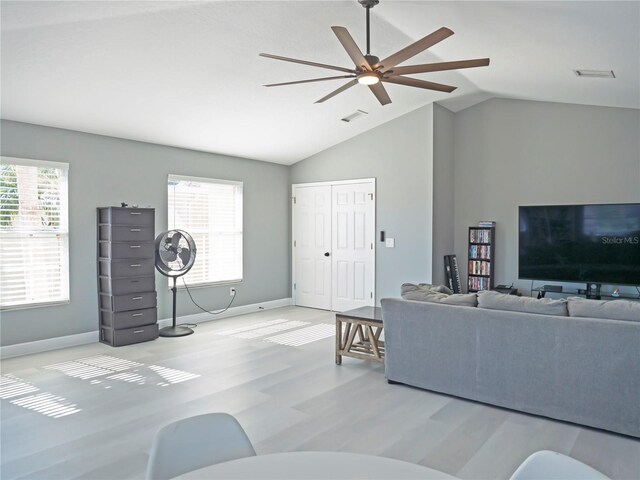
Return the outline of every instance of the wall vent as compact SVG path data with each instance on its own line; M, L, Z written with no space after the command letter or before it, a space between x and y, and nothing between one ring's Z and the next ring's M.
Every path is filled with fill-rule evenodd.
M615 78L615 73L611 70L602 71L598 70L586 70L574 70L575 74L579 77L600 78Z
M368 112L361 110L358 109L353 113L341 119L342 121L347 123L351 122L364 115L368 114Z

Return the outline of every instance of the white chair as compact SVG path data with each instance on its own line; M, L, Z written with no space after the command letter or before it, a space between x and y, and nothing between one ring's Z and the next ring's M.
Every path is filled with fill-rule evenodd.
M609 480L609 478L591 467L579 461L565 455L553 451L543 450L530 455L516 470L510 478L510 480Z
M187 418L171 423L160 430L154 439L147 468L146 478L150 480L165 480L207 466L235 459L256 455L254 448L242 427L234 417L225 413L212 413Z

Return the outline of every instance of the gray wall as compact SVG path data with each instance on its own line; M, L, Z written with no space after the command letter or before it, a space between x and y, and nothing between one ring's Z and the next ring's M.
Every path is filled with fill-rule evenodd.
M290 297L289 240L289 169L285 166L83 133L2 120L1 126L1 151L3 156L69 162L70 244L70 304L64 305L2 312L1 328L2 346L98 330L96 281L96 207L126 203L154 207L156 211L156 233L167 229L167 177L168 173L244 181L244 281L236 285L237 295L234 306L256 303ZM227 305L230 299L228 285L191 290L194 297L204 308L218 309ZM165 277L156 274L160 319L171 316L171 301ZM183 291L178 294L178 315L200 313Z
M454 184L454 113L434 103L433 110L433 247L433 268L432 283L437 284L447 284L445 278L443 257L450 254L454 254L454 205L455 201Z
M513 283L522 291L529 293L531 281L517 281L517 209L519 205L640 202L640 110L500 99L493 99L457 113L454 117L455 182L455 242L458 259L466 259L466 228L482 220L497 220L496 249L496 283ZM461 273L466 279L466 261L460 262Z
M454 252L458 256L463 285L466 279L466 228L481 219L497 220L496 283L511 283L527 294L532 283L517 280L517 206L528 204L640 202L640 110L493 99L455 114L437 105L423 107L289 167L224 156L7 121L2 121L1 155L70 162L69 184L70 188L71 301L70 305L2 312L1 343L6 345L97 330L95 278L95 207L118 204L122 201L156 207L156 231L166 229L166 175L170 173L245 181L245 215L244 282L238 286L237 306L290 297L290 184L373 177L377 179L377 229L396 239L396 248L390 250L377 241L376 278L376 299L398 295L402 282L444 282L442 256ZM228 303L228 285L195 290L193 296L207 308L218 308ZM170 301L164 277L156 276L161 319L170 316ZM179 315L199 313L182 291L178 298Z
M295 164L291 168L291 183L300 183L375 177L377 189L377 231L385 230L387 237L395 238L395 248L385 248L377 235L376 282L376 303L383 297L398 297L402 282L429 282L431 278L432 238L432 185L433 163L432 132L433 109L431 105L409 113Z

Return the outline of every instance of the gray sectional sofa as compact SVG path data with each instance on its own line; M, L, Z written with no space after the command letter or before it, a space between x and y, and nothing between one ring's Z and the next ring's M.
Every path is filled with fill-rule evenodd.
M492 292L479 294L478 307L455 305L458 300L464 305L469 299L460 297L448 303L442 293L436 296L441 300L419 301L400 299L383 299L381 303L386 347L385 374L388 380L520 411L598 428L640 438L640 302L630 302L612 304L582 299L540 302L536 299L515 297ZM602 315L628 319L589 318Z

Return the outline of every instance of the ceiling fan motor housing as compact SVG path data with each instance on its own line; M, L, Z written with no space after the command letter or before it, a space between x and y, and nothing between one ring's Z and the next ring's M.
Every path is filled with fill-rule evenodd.
M379 0L358 0L358 1L363 7L368 8L372 8L379 3Z
M371 67L371 68L375 70L377 68L381 66L379 65L378 65L380 61L379 57L378 57L374 55L366 54L368 55L364 55L365 58Z

